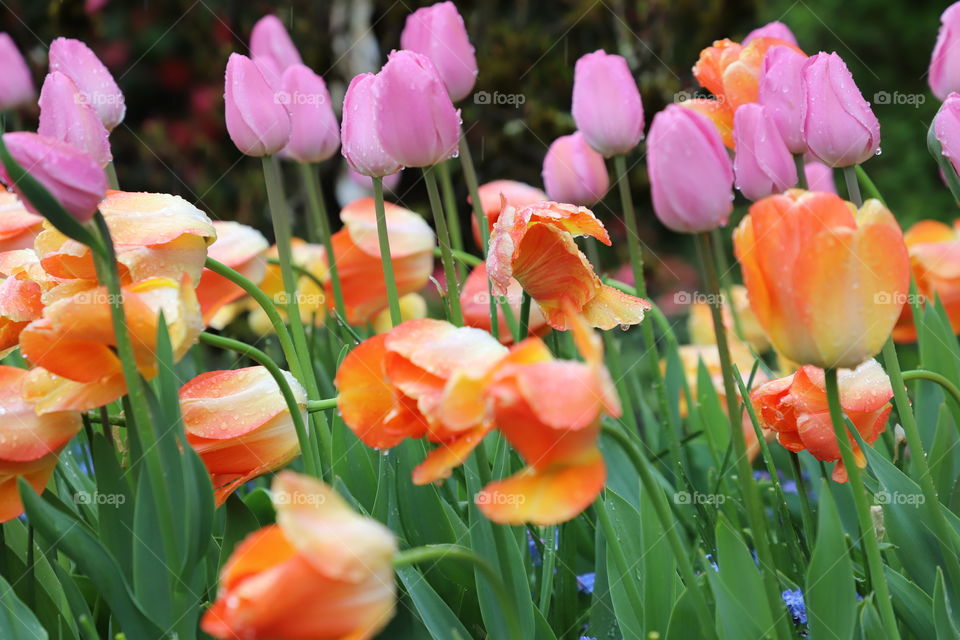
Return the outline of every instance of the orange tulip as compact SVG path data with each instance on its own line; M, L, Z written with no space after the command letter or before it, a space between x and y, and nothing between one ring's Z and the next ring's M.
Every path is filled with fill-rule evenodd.
M325 249L322 245L308 243L298 238L293 238L291 242L292 263L310 275L303 274L299 275L295 294L302 322L307 325L312 324L322 326L326 316L327 295L321 284L328 281L328 267ZM280 266L276 264L269 264L259 286L274 302L280 314L285 316L286 311L285 305L287 301ZM254 331L262 335L273 332L273 328L264 312L255 301L250 300L248 305L250 309L250 323ZM280 255L275 244L267 253L267 257L275 259Z
M488 281L485 264L480 264L470 272L464 283L460 295L465 325L491 331ZM511 277L506 297L515 319L519 320L522 294L522 287L515 279ZM546 320L538 305L530 307L529 332L535 335L547 330ZM497 310L499 340L505 344L513 343L513 336L504 314L503 308L498 303Z
M81 428L81 415L77 412L55 412L37 416L33 406L22 396L22 388L27 371L19 368L0 365L0 471L0 522L5 522L19 516L23 511L17 485L17 478L22 477L38 492L42 492L55 468L59 451Z
M603 329L640 323L650 306L648 302L603 284L574 240L575 236L591 236L610 246L609 237L603 225L589 209L568 204L544 202L518 209L507 204L494 227L487 259L487 270L492 282L494 295L507 295L512 277L516 279L542 310L548 324L555 329L566 330L570 310L582 314L590 325Z
M937 296L944 308L954 333L960 333L960 220L955 221L953 227L935 220L923 220L912 226L904 235L910 258L913 273L918 291L925 299L932 300ZM917 337L911 306L907 305L903 309L893 333L894 339L900 342L914 342Z
M41 316L43 308L43 287L33 278L38 277L39 264L33 251L24 249L0 253L0 329L0 357L6 354L17 345L20 333L27 324Z
M730 301L724 299L722 305L722 318L725 329L731 338L736 339L736 325L738 323L744 339L757 353L763 353L770 348L769 339L751 309L747 289L741 285L734 285L729 288L732 300L732 310ZM698 301L690 306L688 321L688 329L691 342L696 345L708 345L715 344L715 336L710 306L706 302ZM746 375L750 365L745 369L741 366L741 371ZM737 322L733 321L735 311Z
M220 262L236 270L257 285L264 279L267 263L266 253L269 245L261 233L249 226L229 221L216 221L212 223L216 233L216 239L207 252L207 256ZM211 320L220 309L243 296L244 290L224 277L204 268L196 292L205 324L209 324Z
M768 382L750 394L763 428L776 432L780 444L791 451L798 452L806 449L817 459L825 462L837 461L832 476L836 482L847 482L847 472L842 461L827 401L823 370L812 366L804 366L794 374ZM840 400L843 411L866 442L872 444L886 428L886 422L892 407L890 403L893 393L889 378L877 361L870 359L852 370L844 369L838 372ZM854 438L848 433L857 465L862 468L866 463L865 456Z
M488 231L492 231L493 227L500 215L504 200L513 207L519 208L542 201L548 200L547 194L542 190L522 182L511 180L495 180L479 186L478 191L482 209L489 225ZM482 241L476 216L471 216L474 239L478 247ZM472 198L468 196L468 202L472 204Z
M182 386L179 393L180 403L187 440L200 456L211 475L217 504L222 504L234 490L253 478L283 467L299 454L300 448L292 417L278 385L266 368L255 366L241 369L207 372L197 376ZM306 424L306 392L291 374L283 372L293 391L301 414Z
M754 203L734 234L734 245L754 313L776 349L793 362L821 367L854 367L877 353L889 336L905 301L909 278L909 261L902 234L892 214L876 200L869 200L859 209L831 193L791 190L782 195L773 195Z
M34 244L34 239L41 229L43 218L28 211L14 193L5 191L0 187L0 252L32 248Z
M801 54L805 55L795 44L775 38L761 37L752 40L745 46L727 39L715 41L712 46L701 51L699 59L693 68L694 75L700 84L720 100L728 104L732 113L741 105L758 101L759 79L762 69L763 60L768 50L774 46L787 46Z
M205 633L222 640L367 640L374 637L394 615L396 596L392 560L397 550L393 533L377 521L357 515L332 488L314 479L288 471L277 474L272 487L273 500L277 513L277 523L254 532L238 545L221 573L219 597L201 619L201 627Z
M332 236L333 248L344 298L348 321L353 324L367 323L380 311L388 306L388 301L378 240L374 199L364 198L348 204L339 214L345 226ZM436 244L433 232L423 218L417 214L392 203L385 203L385 212L392 260L398 292L401 296L420 290L428 281L433 267L433 250ZM334 308L332 285L327 284L327 307Z

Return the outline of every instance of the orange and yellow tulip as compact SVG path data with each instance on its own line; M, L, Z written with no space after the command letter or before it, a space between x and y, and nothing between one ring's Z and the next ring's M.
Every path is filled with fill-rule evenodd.
M220 262L237 271L255 284L259 284L264 278L267 265L266 253L269 245L261 233L249 226L229 221L216 221L212 223L216 233L216 239L208 249L207 256ZM219 310L243 296L244 290L226 278L206 268L204 268L196 290L197 297L205 323L209 323Z
M960 333L960 220L956 221L952 227L935 220L923 220L913 225L904 235L918 292L927 300L939 299L944 308L954 333ZM905 304L893 333L894 339L899 342L914 342L917 337L911 306Z
M0 187L0 252L33 248L35 237L40 233L43 221L42 217L28 211L14 193L5 191Z
M300 311L301 321L306 325L321 326L326 318L326 309L327 295L321 283L328 282L328 266L325 249L322 245L308 243L300 238L292 238L291 243L292 263L307 273L301 273L297 279L297 288L294 294ZM268 264L259 286L274 302L280 314L286 315L287 294L284 287L281 270L279 264ZM274 330L266 315L257 303L251 299L249 302L251 327L260 335L270 333ZM276 244L267 251L267 258L278 259L279 253Z
M256 531L239 544L222 570L218 598L202 617L201 628L208 634L221 640L367 640L374 637L394 616L396 593L392 561L397 549L393 533L378 522L357 515L332 488L314 479L285 470L277 475L272 484L273 501L277 512L277 523Z
M730 289L730 301L724 296L721 312L724 326L731 339L737 339L736 329L738 324L744 341L758 353L762 353L770 349L770 341L751 309L747 289L741 285L732 285ZM695 345L710 345L716 342L710 306L706 302L698 301L691 305L688 318L688 329L691 343ZM745 368L740 364L740 368L745 376L752 363ZM736 313L736 322L733 320Z
M38 272L39 264L33 251L24 249L0 253L0 324L0 356L4 355L17 345L20 333L27 324L41 316L43 308L43 287L33 279L44 275Z
M909 260L903 236L892 214L878 200L869 200L859 209L831 193L792 190L757 201L734 233L734 245L754 313L776 349L791 361L823 368L834 367L852 368L876 354L890 335L905 300L910 276Z

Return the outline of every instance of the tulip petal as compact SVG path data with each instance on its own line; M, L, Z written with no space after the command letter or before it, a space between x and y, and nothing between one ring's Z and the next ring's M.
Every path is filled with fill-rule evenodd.
M439 444L437 448L431 450L423 461L413 470L412 480L415 485L424 485L443 480L451 475L452 469L464 463L490 430L490 426L482 426L467 432L453 439Z

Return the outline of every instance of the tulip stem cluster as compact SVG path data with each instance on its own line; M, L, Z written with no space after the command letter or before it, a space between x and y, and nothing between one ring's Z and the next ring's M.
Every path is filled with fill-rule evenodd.
M316 166L312 163L299 163L302 180L305 187L309 207L308 224L314 241L318 238L323 245L326 253L332 291L336 310L342 318L346 318L346 309L339 274L339 269L335 257L331 237L331 230L322 190Z

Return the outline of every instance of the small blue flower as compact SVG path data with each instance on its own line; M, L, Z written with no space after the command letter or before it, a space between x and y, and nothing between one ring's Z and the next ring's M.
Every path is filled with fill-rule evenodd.
M807 614L805 606L804 597L802 591L798 589L789 591L789 589L782 592L781 596L785 604L788 611L791 615L795 623L800 624L807 624Z
M595 580L595 573L591 572L580 575L577 578L577 583L578 591L587 594L592 594L594 590Z
M708 560L710 565L713 569L715 572L719 572L719 567L717 563L713 560L712 555L708 553L709 554L705 554L706 559Z

